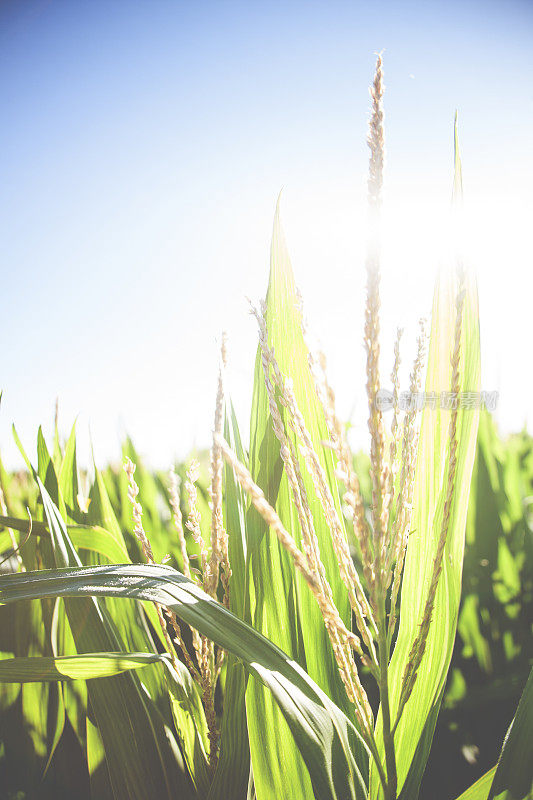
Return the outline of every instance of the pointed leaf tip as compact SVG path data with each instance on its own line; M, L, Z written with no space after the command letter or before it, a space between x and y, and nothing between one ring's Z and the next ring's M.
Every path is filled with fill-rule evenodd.
M276 306L281 307L281 296L288 298L295 294L295 282L283 228L280 217L280 202L282 189L277 199L274 217L272 235L270 255L270 270L267 297L271 298L277 295Z

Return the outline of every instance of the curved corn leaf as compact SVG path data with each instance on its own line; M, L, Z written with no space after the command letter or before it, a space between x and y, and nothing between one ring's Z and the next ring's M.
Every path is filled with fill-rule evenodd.
M139 669L147 665L162 661L163 657L155 654L145 653L94 653L81 655L52 657L19 657L0 660L0 682L22 683L35 682L49 682L61 680L80 679L86 680L111 676L134 669Z
M107 609L118 631L125 650L132 652L155 651L155 645L146 623L146 616L150 620L155 634L161 637L163 648L166 649L166 644L160 627L155 608L151 605L143 611L139 603L118 603L111 598L105 601ZM90 493L89 520L96 526L102 525L109 535L106 540L109 547L120 548L122 556L111 563L130 562L121 528L113 510L101 472L94 464L95 476ZM172 718L165 677L159 668L149 668L143 672L143 683L146 687L151 698L164 716L167 724L171 725ZM93 546L92 553L87 553L86 563L91 564L103 563L100 555ZM131 514L131 502L127 502Z
M142 608L140 602L121 603L109 597L105 602L107 610L117 629L125 650L134 652L151 650L155 652L156 648L152 636L158 637L164 650L167 646L160 626L155 607L151 603ZM120 548L122 556L112 562L130 562L122 531L110 501L103 475L94 463L94 481L90 491L90 501L88 517L95 527L102 525L109 535L106 540L108 547ZM168 689L168 683L172 684L172 678L168 672L164 673L155 667L149 667L142 673L142 682L146 689L151 700L163 717L165 724L171 727L173 717ZM86 563L93 564L103 563L94 546L87 554ZM126 495L126 505L124 513L128 510L131 516L131 503ZM196 719L197 724L202 725L206 720ZM192 763L187 753L186 759L187 763ZM151 625L151 632L147 624L147 618ZM122 469L120 474L126 477ZM200 704L201 716L203 712Z
M194 795L180 755L170 733L152 700L143 689L135 672L130 671L114 676L113 681L95 681L87 685L88 697L103 743L112 789L117 800L141 800L149 796L172 798L181 791L185 799ZM88 596L81 601L67 598L64 605L76 648L80 652L114 651L125 650L117 628L101 602ZM41 495L46 522L51 535L54 561L61 566L80 565L80 560L68 535L64 521L38 475L34 473ZM50 485L54 490L56 483L53 479L51 459L47 463L44 439L38 440L38 451ZM129 650L140 650L136 647Z
M47 770L63 730L65 718L65 711L61 686L42 683L22 684L20 692L20 702L21 722L29 740L27 746L15 735L13 745L22 744L22 752L11 754L16 764L20 755L24 758L26 765L24 769L27 775L21 777L35 792ZM50 635L53 611L53 604L48 600L31 602L15 608L11 621L15 629L14 656L49 657L53 655L50 643ZM33 542L24 555L24 565L26 569L36 569L38 565L37 554Z
M67 526L67 530L72 542L75 547L94 551L105 557L111 563L123 562L129 560L128 552L124 545L119 541L106 529L98 525L90 525L76 524ZM29 520L0 516L0 524L24 534L28 532ZM50 538L50 534L45 524L37 521L32 523L32 535ZM0 552L7 552L12 546L8 531L3 531L0 535Z
M69 525L67 530L74 546L82 549L91 550L105 557L109 562L113 563L125 561L129 560L128 553L123 541L115 539L107 529L98 525Z
M12 753L11 758L15 763L23 755L25 775L21 776L23 783L29 791L36 791L47 771L63 731L65 720L65 708L61 684L30 683L21 685L20 696L21 720L28 739L27 743L22 742L22 751ZM53 656L50 638L54 604L49 601L40 601L17 608L14 616L15 636L16 643L14 651L15 656L46 657ZM49 567L52 556L50 544L37 548L35 540L29 542L21 556L25 570L37 569L42 563ZM55 472L47 453L46 445L40 431L38 438L38 453L40 469L58 497L57 480L53 486ZM21 743L15 733L15 749ZM27 460L22 447L19 443L23 457ZM28 531L28 521L24 528ZM37 513L42 515L42 508Z
M352 752L357 740L357 733L347 717L308 676L302 668L272 643L207 595L193 583L172 568L156 565L120 565L60 569L0 576L0 603L39 597L66 597L109 596L147 600L165 605L190 625L242 660L250 672L270 689L287 722L311 777L315 800L345 800L356 795L355 785L362 796L366 796L360 774Z

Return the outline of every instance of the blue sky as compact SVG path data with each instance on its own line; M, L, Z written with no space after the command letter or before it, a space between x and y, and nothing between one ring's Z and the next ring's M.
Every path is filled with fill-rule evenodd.
M533 261L531 239L533 155L533 5L528 2L236 2L125 2L37 1L0 4L0 89L4 120L0 130L0 213L3 338L1 374L0 451L8 463L18 462L9 427L14 420L25 443L33 443L38 423L50 429L57 395L64 433L76 417L87 455L89 426L99 462L118 457L120 437L127 429L151 462L161 466L209 439L216 378L217 340L222 329L229 330L233 389L246 428L256 333L244 297L260 298L266 288L270 231L276 196L283 186L282 213L294 266L312 325L328 353L342 411L363 420L362 333L366 163L365 130L375 51L384 51L386 73L387 153L384 273L385 341L391 342L395 324L410 326L429 308L433 278L443 253L451 183L453 113L459 108L469 235L468 254L479 275L484 356L484 388L500 390L499 422L505 431L520 428L531 408L530 332Z

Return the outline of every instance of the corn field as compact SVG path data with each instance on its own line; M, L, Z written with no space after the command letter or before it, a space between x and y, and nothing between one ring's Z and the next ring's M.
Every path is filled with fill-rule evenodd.
M384 158L382 62L379 56L371 93L367 286L363 340L366 359L369 453L351 453L345 422L339 419L324 355L309 349L300 299L276 208L266 299L253 309L258 331L249 444L243 441L225 375L227 352L223 342L216 394L211 452L199 452L167 474L146 470L130 439L124 441L122 467L77 464L75 427L64 442L57 426L50 442L39 428L35 464L13 430L27 468L15 473L1 468L0 676L0 797L5 798L92 798L96 800L274 800L410 800L460 796L460 800L524 800L532 797L533 689L531 667L533 442L526 432L502 441L488 412L457 400L481 390L479 316L475 281L460 261L436 282L429 330L421 325L407 390L430 397L449 395L451 403L400 407L401 330L394 344L392 414L384 415L379 402L383 385L380 332L380 219ZM468 763L476 763L477 719L495 732L485 773L468 788L454 773L445 740L452 738ZM456 134L454 197L460 197L462 181Z

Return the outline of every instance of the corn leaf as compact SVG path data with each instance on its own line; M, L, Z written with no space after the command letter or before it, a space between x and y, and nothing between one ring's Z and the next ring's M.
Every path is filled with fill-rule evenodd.
M429 752L454 644L460 598L466 516L475 450L479 409L459 409L457 431L458 447L454 498L443 562L426 649L411 696L405 708L395 735L399 791L402 800L414 800L418 794L420 782ZM449 458L449 409L425 407L422 416L414 494L411 530L405 564L401 597L399 632L390 667L392 713L394 717L411 646L418 632L431 579L436 548L441 531ZM452 276L441 276L435 291L425 393L450 392L451 380L450 360L454 339L456 283ZM460 392L479 392L479 330L476 288L470 281L467 285L462 328L460 370ZM373 768L371 774L371 797L382 798L382 790Z
M138 602L118 603L112 598L106 600L106 607L117 629L125 649L132 652L155 651L155 645L147 627L145 613ZM99 469L94 464L95 478L90 494L89 518L100 530L100 525L109 533L106 541L108 545L112 542L114 549L120 549L121 556L112 562L130 563L122 531L113 510L102 475ZM165 677L158 668L147 668L143 673L143 681L151 698L158 707L168 724L171 724L171 713ZM155 610L153 606L146 612L157 635L162 634ZM92 546L90 557L85 560L91 564L103 563L99 555L95 555L96 547ZM131 504L128 500L128 506L131 515ZM162 638L163 648L167 647Z
M522 695L514 718L505 737L498 763L463 793L457 800L529 800L533 795L533 743L531 735L533 728L533 671L532 669Z
M103 742L112 788L117 799L144 798L148 796L171 797L181 790L186 798L191 792L189 785L171 748L170 740L151 700L142 690L140 683L133 672L125 672L105 681L97 681L88 685L88 695ZM124 649L116 627L96 599L86 598L82 601L66 599L65 604L67 615L77 650L82 652L115 651ZM51 534L55 561L62 566L81 564L67 533L65 523L39 477L35 476L39 487L48 528ZM47 464L47 476L51 469Z
M75 522L79 523L83 522L83 515L79 507L78 498L79 494L78 475L76 453L76 429L74 424L65 448L65 451L58 474L58 481L61 494L64 501L67 514L67 522Z
M94 678L108 677L133 669L138 669L162 660L161 656L148 653L95 653L82 655L51 657L19 657L0 660L0 682L22 683L35 682L48 682L75 679L88 680Z
M451 358L455 344L456 302L459 275L441 273L435 288L425 390L427 395L439 398L435 408L427 405L422 415L413 500L411 531L405 562L401 594L399 631L389 670L391 710L394 720L411 647L419 629L432 576L434 559L441 532L449 466L449 426L451 413L440 400L452 387ZM454 491L443 562L425 651L411 695L404 710L394 737L398 778L398 789L401 800L416 800L429 752L455 640L460 599L466 518L479 419L479 407L474 403L474 408L459 408L456 435L458 444ZM480 370L479 317L476 285L470 276L466 276L460 344L459 377L459 393L479 392ZM455 163L453 196L455 212L462 198L462 173L458 142L456 117L454 132ZM382 798L384 794L375 770L371 768L371 798ZM379 715L377 729L380 736L381 719Z
M253 626L278 645L295 659L347 715L351 712L319 609L314 598L274 534L269 531L255 509L250 508L246 521L250 587L250 618ZM275 215L272 239L270 277L266 303L266 317L270 346L274 348L281 372L292 379L295 395L340 511L336 486L332 453L321 446L321 442L329 437L308 363L308 353L302 332L301 313L292 270L280 222L278 205ZM270 694L257 681L249 681L246 698L249 734L255 787L259 800L269 800L273 797L298 798L310 796L311 788L308 776L288 729ZM252 475L299 546L301 537L298 518L281 460L279 443L273 431L260 354L258 350L255 371L251 424L250 469ZM301 458L301 470L308 493L321 555L336 604L344 623L350 627L350 611L345 589L341 582L329 531L311 479ZM361 751L358 755L361 771L366 772L366 757ZM264 748L264 729L269 731L270 747Z
M129 556L124 544L104 528L98 525L89 525L79 524L77 525L68 525L67 530L72 542L76 549L80 548L94 551L102 555L111 563L129 561ZM27 535L29 524L28 520L11 517L0 517L0 524L21 532ZM50 534L45 524L37 521L32 523L32 535L43 536L49 539ZM0 552L7 552L12 547L8 532L4 531L0 536Z
M98 798L98 800L113 800L114 798L109 772L107 765L103 743L98 728L95 723L91 708L89 702L88 707L88 714L86 721L87 761L90 779L91 798Z
M59 597L74 598L92 596L134 597L166 605L187 623L242 660L251 674L258 678L273 694L293 735L312 780L312 792L317 800L345 800L356 796L355 784L364 797L362 778L352 753L357 740L357 732L347 717L308 676L302 668L272 643L207 595L192 582L171 568L158 565L120 565L60 569L0 576L0 603L39 597ZM104 686L122 675L109 680L96 683Z
M61 685L49 686L43 683L22 685L20 693L21 702L20 707L24 731L27 732L27 741L23 740L23 759L27 766L22 779L34 792L47 771L63 730L65 719L65 710ZM15 636L16 640L15 655L36 657L53 655L50 640L54 603L49 601L32 602L25 608L17 608L15 616ZM51 545L38 547L36 541L31 541L22 556L24 568L30 570L42 566L52 566ZM38 449L39 467L48 482L52 484L55 476L53 464L49 470L50 461L41 431L38 437ZM57 480L52 489L58 498ZM38 509L38 514L42 514L42 509Z
M84 680L69 680L62 684L62 690L66 713L80 744L84 753L87 745L86 734L87 692L87 686ZM64 600L58 597L55 605L51 633L51 643L54 656L76 656L77 652L65 609Z
M487 800L530 800L533 794L533 671L532 669L518 706L516 714L506 735L492 785Z
M464 792L460 796L457 800L487 800L488 795L494 776L496 770L496 766L486 773Z
M250 770L250 754L248 738L245 697L248 676L238 659L230 654L227 658L227 662L221 734L221 746L218 764L208 796L210 800L225 800L228 796L240 800L246 799ZM245 607L247 595L247 558L245 516L246 502L243 492L234 475L232 468L226 465L224 479L224 523L228 536L229 558L232 570L230 594L230 610L241 619L245 618ZM247 464L248 460L243 448L235 413L226 387L224 436L242 463Z
M181 662L177 662L178 673L171 664L167 664L168 678L168 688L172 714L183 754L196 790L201 797L206 797L209 791L210 779L208 759L207 754L209 750L205 715L200 697L196 687L188 670Z

